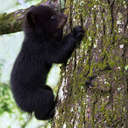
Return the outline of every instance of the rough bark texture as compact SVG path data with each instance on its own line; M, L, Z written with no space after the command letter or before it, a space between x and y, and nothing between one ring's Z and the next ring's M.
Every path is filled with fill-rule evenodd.
M52 128L128 128L128 5L127 1L123 0L89 0L83 1L79 0L73 2L73 10L72 15L76 20L75 24L79 24L81 14L83 18L83 26L86 30L85 37L81 46L74 53L72 57L66 67L66 70L62 70L62 78L60 84L58 95L58 105L56 109L56 113L53 124L52 123Z

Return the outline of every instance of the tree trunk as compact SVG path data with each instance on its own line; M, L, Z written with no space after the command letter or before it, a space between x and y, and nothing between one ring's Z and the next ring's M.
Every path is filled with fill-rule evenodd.
M66 67L66 70L62 70L62 78L60 82L60 85L57 98L58 104L56 109L56 113L53 124L52 123L52 128L128 128L128 4L127 0L101 0L103 1L95 0L79 0L77 1L75 0L71 2L67 1L67 7L72 6L68 4L73 3L72 10L72 19L76 19L73 24L79 24L81 19L83 26L86 31L85 36L81 45L73 54Z

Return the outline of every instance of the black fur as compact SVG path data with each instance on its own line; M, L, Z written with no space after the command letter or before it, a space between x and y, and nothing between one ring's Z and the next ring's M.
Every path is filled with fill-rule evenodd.
M53 63L66 63L68 59L71 55L73 51L77 44L79 44L84 34L84 33L83 29L79 26L75 27L71 33L64 37L63 36L63 26L65 25L67 17L63 14L60 14L56 12L51 8L47 6L42 6L32 7L31 8L26 15L24 26L25 39L24 39L22 47L20 52L15 62L11 75L11 88L16 102L21 109L25 111L30 113L34 112L37 119L44 120L51 119L54 115L55 102L53 92L51 88L45 84L47 76L48 73Z

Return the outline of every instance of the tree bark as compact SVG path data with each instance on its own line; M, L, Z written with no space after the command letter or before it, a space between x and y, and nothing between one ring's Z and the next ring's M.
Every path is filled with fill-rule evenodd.
M80 24L80 16L82 15L83 22L83 26L86 32L85 37L82 42L81 46L74 52L65 69L62 70L62 77L60 83L57 99L58 103L54 120L52 124L52 128L108 128L128 128L128 10L128 5L127 1L123 0L104 0L100 1L94 0L88 0L84 1L78 0L77 2L73 0L73 6L72 13L74 24ZM67 7L70 5L66 5Z

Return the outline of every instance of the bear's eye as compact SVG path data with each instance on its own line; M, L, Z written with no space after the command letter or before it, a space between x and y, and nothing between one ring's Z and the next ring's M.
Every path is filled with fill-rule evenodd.
M55 21L56 19L56 15L54 15L50 17L50 19L51 21Z

